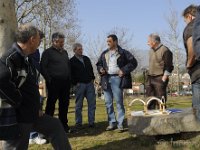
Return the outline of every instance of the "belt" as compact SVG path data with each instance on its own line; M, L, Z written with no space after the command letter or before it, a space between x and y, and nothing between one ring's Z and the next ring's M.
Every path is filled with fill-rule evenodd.
M154 78L164 76L162 75L147 75L150 77Z
M108 76L120 76L117 74L108 74Z

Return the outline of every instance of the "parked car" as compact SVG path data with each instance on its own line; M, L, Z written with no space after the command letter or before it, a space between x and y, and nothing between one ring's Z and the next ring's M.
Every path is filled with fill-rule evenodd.
M170 95L173 96L175 97L178 96L192 96L192 91L178 91L180 92L175 92Z
M177 92L173 92L175 93L171 93L171 96L176 97L178 96Z
M185 91L186 96L192 96L192 91Z

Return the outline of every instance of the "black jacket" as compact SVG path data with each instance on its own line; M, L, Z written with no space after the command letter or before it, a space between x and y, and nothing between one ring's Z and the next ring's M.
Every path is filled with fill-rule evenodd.
M55 79L68 80L70 77L71 73L69 60L67 51L59 52L56 48L52 47L50 47L43 52L41 60L41 65L40 63L41 69L41 73L44 77L47 82L50 82L54 77Z
M193 47L195 48L193 48L195 55L198 60L200 60L200 31L199 33L200 29L200 6L199 4L197 11L196 16L193 27L193 31L192 35L193 39Z
M117 64L120 69L121 69L124 74L124 75L121 82L120 88L129 89L127 88L132 88L132 81L131 74L130 74L137 66L137 61L133 55L128 51L123 49L119 46L118 47L118 52L120 55L120 56L117 60ZM96 65L97 65L97 69L100 74L100 69L102 68L107 71L108 69L107 63L106 60L106 53L110 50L106 49L101 55ZM101 76L101 85L104 90L108 88L107 86L108 84L108 74L106 74Z
M88 83L95 79L94 73L93 72L93 68L90 60L87 56L83 56L84 65L76 56L73 56L70 60L71 69L72 77L72 82L75 86L78 83Z
M193 36L193 29L195 29L196 29L196 25L195 28L194 27L194 25L195 19L189 23L185 28L183 34L183 39L186 52L187 60L186 58L186 63L187 65L188 57L188 53L187 40L191 37ZM188 72L190 76L191 80L192 84L193 83L198 79L200 78L200 60L196 59L196 60L193 66L189 68L188 67ZM193 44L195 44L195 47L194 48L196 53L194 54L196 55L198 50L197 49L196 50L197 46L196 44L198 43L197 40L198 38L196 36L199 34L195 34L195 37L193 40L197 41Z
M31 123L35 121L39 116L40 98L37 81L37 72L35 68L33 66L31 61L21 53L21 48L15 43L10 50L7 51L0 59L0 98L4 100L3 101L11 106L10 109L0 108L1 109L0 118L0 127L5 127L7 123L8 124L11 124L14 120L14 113L16 116L17 122L20 123Z

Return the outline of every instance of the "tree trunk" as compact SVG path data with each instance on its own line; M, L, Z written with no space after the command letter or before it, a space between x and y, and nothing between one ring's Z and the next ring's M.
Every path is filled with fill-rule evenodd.
M9 49L14 41L15 32L17 27L16 15L15 10L15 0L0 0L0 33L0 56L7 50Z
M17 25L15 10L15 0L0 0L0 33L0 56L7 50L9 49L14 41L14 37ZM2 147L2 141L0 141L0 150Z

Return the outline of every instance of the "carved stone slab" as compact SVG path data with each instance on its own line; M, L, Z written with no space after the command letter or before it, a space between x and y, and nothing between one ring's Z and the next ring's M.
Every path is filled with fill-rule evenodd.
M183 109L183 111L178 113L174 113L167 115L153 115L135 116L130 114L132 113L129 113L128 120L128 124L129 132L133 134L140 135L164 135L177 133L184 132L195 132L200 131L200 122L197 121L192 109L193 108L185 108L187 109Z

